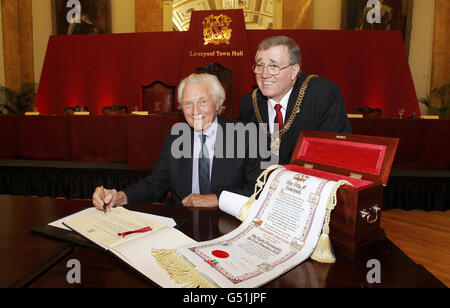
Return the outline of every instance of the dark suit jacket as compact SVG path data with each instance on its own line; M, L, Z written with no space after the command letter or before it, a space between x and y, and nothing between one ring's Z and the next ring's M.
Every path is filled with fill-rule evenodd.
M300 131L305 130L351 133L351 127L347 117L345 102L341 93L338 85L321 77L316 77L311 79L299 111L296 116L292 125L288 131L282 137L280 151L279 164L288 164L294 151ZM243 122L251 122L258 123L254 110L252 100L252 93L248 93L241 98L240 105L240 113L239 120ZM289 98L286 115L284 121L286 123L296 102L301 86L308 75L300 72ZM258 90L257 101L261 117L264 123L268 123L268 103L266 98ZM270 146L270 140L267 145Z
M180 149L180 139L176 140L183 134L173 135L170 130L166 135L165 142L157 162L153 168L151 174L137 183L126 188L124 191L127 196L128 204L147 203L158 201L170 189L172 193L171 205L181 205L181 200L192 193L192 158L179 158L175 158L171 153L172 145ZM224 145L223 157L226 157L226 142L227 138L226 123L233 123L235 122L218 116L218 126L222 127L223 135L223 139L216 137L215 154L213 161L211 180L211 193L215 193L219 198L221 191L226 190L248 196L252 195L256 180L262 170L260 170L260 161L256 158L249 158L249 149L252 141L247 138L245 145L245 157L237 159L235 154L234 158L221 158L215 157L219 154L218 147L218 141ZM190 152L192 157L193 147L193 129L190 127L191 148ZM236 150L237 143L237 138L234 138L234 144Z

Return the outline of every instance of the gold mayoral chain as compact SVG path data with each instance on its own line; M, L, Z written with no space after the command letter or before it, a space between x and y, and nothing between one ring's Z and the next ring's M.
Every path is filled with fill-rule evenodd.
M279 150L281 143L281 139L282 135L288 131L294 121L295 117L298 112L303 101L304 96L308 87L309 81L314 77L319 77L316 75L309 75L303 83L300 89L297 99L296 103L290 115L288 120L280 131L275 131L273 135L268 131L265 126L263 126L266 132L267 136L271 138L271 145L270 143L271 152L279 157ZM252 94L252 100L255 113L257 119L260 124L264 123L263 122L259 110L257 103L256 94L258 89L255 89Z

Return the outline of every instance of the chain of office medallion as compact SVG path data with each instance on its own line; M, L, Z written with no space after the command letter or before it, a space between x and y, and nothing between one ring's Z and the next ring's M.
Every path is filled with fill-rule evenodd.
M307 77L307 78L303 83L299 92L299 94L295 105L286 124L284 125L282 130L280 130L279 135L280 139L285 132L287 132L292 124L295 117L303 101L304 96L308 86L309 82L313 77L317 77L317 75L311 75ZM252 94L252 100L255 113L257 119L260 124L264 123L263 122L257 104L256 94L258 89L255 89ZM268 137L271 137L271 133L264 128Z

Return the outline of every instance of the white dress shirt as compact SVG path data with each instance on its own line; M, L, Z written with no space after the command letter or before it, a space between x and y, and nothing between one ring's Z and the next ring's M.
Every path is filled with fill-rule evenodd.
M276 116L275 105L279 104L283 107L280 109L283 116L283 121L284 121L283 125L286 121L286 114L289 98L292 91L292 87L285 95L281 100L280 102L277 102L271 99L268 99L268 111L269 129L272 134L274 130L274 121Z
M217 116L213 123L203 132L194 130L194 141L192 167L192 193L200 194L198 168L198 162L199 154L201 150L202 146L201 141L201 134L207 135L205 143L208 151L210 163L209 165L210 169L210 178L211 180L213 161L216 135L217 131Z

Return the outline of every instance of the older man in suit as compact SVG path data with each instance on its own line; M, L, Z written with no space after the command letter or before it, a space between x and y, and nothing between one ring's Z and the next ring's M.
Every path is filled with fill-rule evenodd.
M148 203L158 201L170 189L172 197L169 204L197 207L218 207L218 199L222 191L226 190L249 196L253 192L253 188L260 171L260 163L258 159L249 157L251 138L247 138L244 145L244 151L236 151L238 145L236 136L238 131L229 130L224 127L228 124L234 125L234 121L228 120L219 115L225 98L225 93L221 84L215 76L206 74L192 74L183 80L178 87L178 100L181 104L186 121L190 125L185 125L184 129L172 129L166 134L165 142L157 163L152 170L152 174L119 192L114 189L106 189L103 203L100 188L96 189L93 195L93 204L101 211L105 202L108 210L114 206L141 203ZM230 158L229 153L233 153L234 157ZM228 140L235 140L231 144ZM188 153L184 157L181 153Z
M268 124L267 133L271 150L278 158L278 164L288 164L294 151L300 131L305 130L351 133L351 127L347 118L345 102L338 85L323 78L310 75L301 72L301 55L299 46L290 38L283 36L274 36L265 39L261 42L255 57L255 63L253 69L258 88L242 97L240 104L240 121Z

